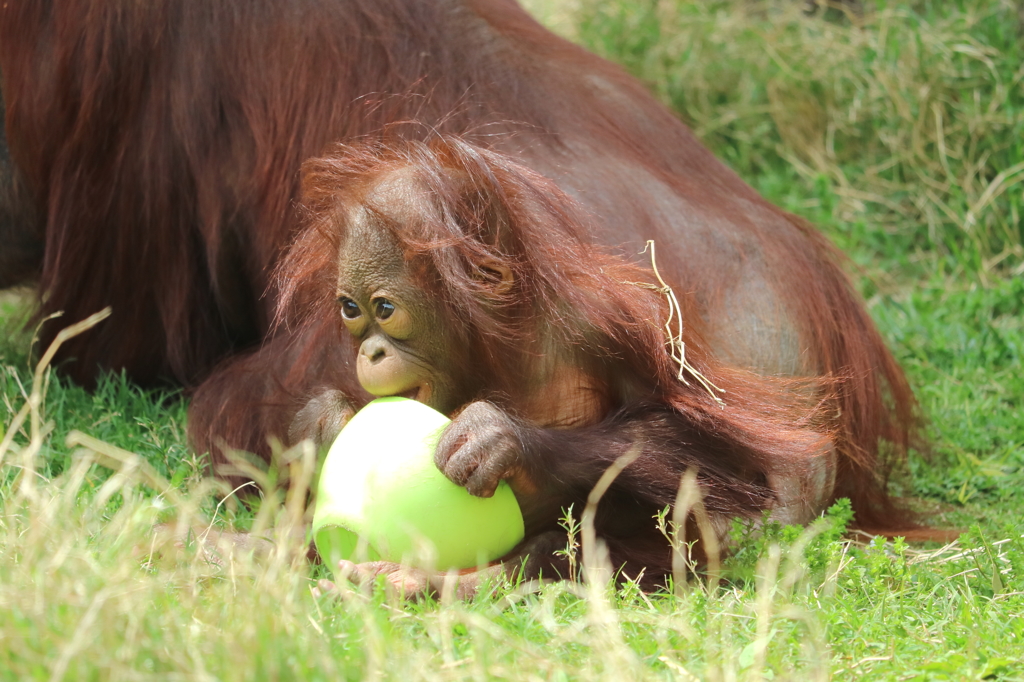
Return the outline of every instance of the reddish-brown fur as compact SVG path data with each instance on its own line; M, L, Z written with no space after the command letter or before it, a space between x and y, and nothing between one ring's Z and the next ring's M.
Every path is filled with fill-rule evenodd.
M281 267L281 317L297 317L310 327L341 325L335 293L339 249L360 250L350 235L352 220L365 207L380 183L400 184L415 200L397 211L409 219L378 218L384 231L395 241L419 286L429 292L455 339L445 351L455 358L457 380L467 400L488 399L514 419L515 441L523 445L516 466L528 535L556 530L563 508L581 510L598 477L617 459L638 446L640 457L623 471L604 500L597 527L612 544L615 564L655 582L670 570L670 555L652 516L674 502L682 476L690 467L697 469L706 508L715 519L756 515L779 504L768 478L776 476L803 483L812 461L827 456L836 423L831 414L834 385L827 377L813 382L768 378L721 363L708 353L700 312L692 295L679 297L688 362L721 390L724 406L688 372L681 381L667 342L668 301L651 270L590 242L591 226L581 208L549 180L503 156L449 136L422 143L344 147L307 164L304 187L310 221ZM511 289L497 293L476 275L480 263L511 272ZM565 369L589 379L583 387L564 384ZM647 546L654 554L635 555ZM821 511L812 508L802 522Z
M335 141L378 138L423 139L449 132L516 158L570 195L590 214L587 238L637 262L646 239L656 240L660 267L705 333L691 350L696 358L770 375L826 377L831 388L822 413L840 456L835 495L852 497L860 526L885 529L905 523L884 490L889 464L905 454L913 421L913 399L906 382L841 270L837 253L811 226L767 203L703 147L686 127L622 70L548 33L510 0L306 0L286 3L269 0L8 0L0 11L0 53L8 144L20 184L23 256L38 271L41 316L60 310L72 321L112 304L113 318L61 348L64 371L88 384L100 369L124 370L141 383L168 380L195 387L189 431L197 450L219 452L219 442L265 454L268 436L284 434L297 408L317 389L335 386L364 399L350 368L351 353L335 321L272 329L280 289L270 276L296 232L300 164ZM776 444L786 437L773 416L768 381L749 380L755 436ZM645 353L625 362L646 373L657 359ZM709 429L732 429L729 418L709 410ZM295 275L310 284L321 264L312 260ZM49 322L42 328L45 345L63 322ZM539 241L538 259L559 262ZM635 300L658 304L657 296L642 294ZM15 278L30 269L18 261ZM43 243L41 263L33 245Z

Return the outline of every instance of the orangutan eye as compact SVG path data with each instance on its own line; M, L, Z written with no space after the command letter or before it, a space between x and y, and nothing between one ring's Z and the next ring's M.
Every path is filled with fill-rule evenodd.
M412 337L414 330L414 323L407 308L384 297L377 297L372 299L372 304L376 321L382 331L393 339L408 340Z
M375 316L380 320L386 320L392 316L396 309L393 303L386 299L379 298L374 301Z
M357 303L350 298L342 296L338 299L340 306L342 317L347 320L354 320L360 317L362 313Z

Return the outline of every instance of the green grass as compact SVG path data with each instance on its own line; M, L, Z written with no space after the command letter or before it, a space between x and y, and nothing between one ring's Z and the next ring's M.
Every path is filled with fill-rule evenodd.
M969 271L1023 272L1024 254L1019 183L1024 179L1024 90L1020 11L1010 2L904 3L870 2L861 16L805 17L798 2L581 0L577 34L587 46L621 63L647 83L694 128L698 135L723 159L773 201L813 218L854 256L890 267L893 257L906 267L905 258L932 263L934 255L947 255Z
M693 582L665 595L561 584L532 589L501 586L469 603L400 603L385 594L346 591L339 601L316 600L309 591L318 573L284 531L303 522L300 510L268 495L254 516L220 505L201 478L203 463L184 447L185 401L178 394L143 391L118 376L107 377L91 395L49 374L38 421L25 421L0 459L0 679L508 679L911 680L1024 679L1024 416L1024 303L1022 78L1020 10L1011 2L868 3L860 16L833 10L807 18L796 1L583 0L537 7L560 31L623 64L646 82L724 159L771 200L818 223L850 257L850 268L877 322L914 384L933 444L931 460L915 455L903 486L938 523L969 529L954 547L926 547L843 536L848 510L840 506L808 530L769 526L761 534L737 529L741 550L729 560L724 583ZM19 298L0 293L0 410L5 430L31 393L30 334L15 331L25 308ZM169 544L154 538L154 524L187 527L240 523L281 529L272 553L258 560L244 553L212 560L194 534ZM133 459L66 446L67 435L76 429L139 455L154 468L146 474ZM172 481L172 493L154 495L154 475Z

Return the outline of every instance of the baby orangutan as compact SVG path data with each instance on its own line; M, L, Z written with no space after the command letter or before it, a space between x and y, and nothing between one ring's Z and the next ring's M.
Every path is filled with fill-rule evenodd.
M685 260L670 258L655 265L671 279L667 288L643 261L651 255L630 257L594 243L587 215L554 183L508 157L448 136L429 142L341 148L305 166L305 198L310 220L278 272L283 294L281 314L302 307L305 326L341 325L352 344L360 392L348 386L323 386L296 415L290 436L329 444L347 419L371 396L405 396L422 402L453 418L436 449L435 463L444 475L476 496L491 496L500 481L507 481L521 505L527 539L497 566L460 576L458 593L472 593L480 577L504 571L527 578L567 576L565 564L555 552L566 544L559 522L565 508L580 513L594 484L615 461L631 450L639 454L616 478L598 506L595 525L619 574L655 588L671 573L672 551L653 517L674 502L683 475L693 468L714 533L723 535L733 517L757 518L767 509L782 523L808 523L843 491L861 491L853 501L873 513L894 507L875 471L851 464L858 423L842 417L839 407L849 388L831 376L792 376L792 361L764 362L787 354L762 353L742 367L718 360L759 341L757 324L710 308L733 283L706 281L702 290L693 290ZM380 562L342 567L358 579L386 575L388 583L409 593L437 586L441 577L394 564ZM801 346L793 352L815 360L832 349ZM793 328L792 338L805 339L799 319L782 319L776 323ZM740 338L733 347L715 347L707 339ZM889 360L881 344L868 350ZM843 304L860 310L854 298Z

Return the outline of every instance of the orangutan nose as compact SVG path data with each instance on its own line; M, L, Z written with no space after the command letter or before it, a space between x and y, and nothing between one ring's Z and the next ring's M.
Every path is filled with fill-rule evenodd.
M387 358L390 354L388 351L387 344L381 339L375 336L368 339L363 342L360 347L360 353L362 361L368 361L373 364L377 364Z
M382 335L366 338L361 345L356 362L357 377L363 388L372 395L381 396L399 395L410 390L416 386L419 380L415 367Z

